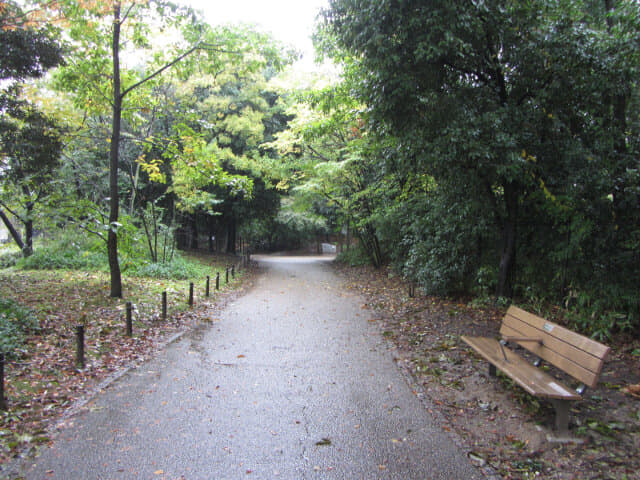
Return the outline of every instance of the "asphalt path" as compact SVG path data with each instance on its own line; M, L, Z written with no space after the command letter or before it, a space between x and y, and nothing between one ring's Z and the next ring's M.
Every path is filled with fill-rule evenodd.
M363 299L345 290L324 257L258 257L264 271L247 294L228 305L210 326L198 329L168 347L157 358L126 374L65 422L52 447L46 449L22 472L25 479L183 479L187 480L262 479L364 479L478 479L483 478L413 392L393 360L390 348L371 322L372 312L363 307Z

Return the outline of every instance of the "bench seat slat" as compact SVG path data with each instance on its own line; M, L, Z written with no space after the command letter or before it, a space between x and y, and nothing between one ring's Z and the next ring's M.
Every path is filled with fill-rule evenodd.
M526 391L535 396L564 400L577 400L582 397L572 389L563 385L555 378L531 364L508 348L503 348L508 360L504 359L498 340L486 337L477 337L461 336L462 340L469 345L486 360L505 373Z

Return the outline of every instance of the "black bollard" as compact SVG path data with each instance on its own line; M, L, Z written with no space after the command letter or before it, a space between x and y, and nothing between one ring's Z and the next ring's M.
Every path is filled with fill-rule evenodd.
M167 317L167 292L165 291L163 292L162 293L162 320L165 321L166 321Z
M0 352L0 410L7 410L7 406L6 401L4 394L4 374L5 354Z
M210 276L207 276L206 279L206 290L205 294L207 298L208 297L210 296Z
M130 337L132 337L132 303L127 301L126 306L126 335Z
M189 300L188 302L190 307L193 307L194 303L194 283L192 282L190 283L189 292Z
M76 364L79 368L84 369L85 365L85 329L84 325L77 325L76 327L77 349Z
M225 283L228 284L229 282L229 267L227 267L225 273Z
M231 270L232 278L235 279L235 265L232 265Z
M220 272L217 272L216 277L216 290L219 290L220 288Z

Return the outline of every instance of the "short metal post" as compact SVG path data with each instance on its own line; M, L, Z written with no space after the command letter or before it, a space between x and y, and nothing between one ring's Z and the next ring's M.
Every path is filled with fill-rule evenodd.
M162 320L166 322L167 316L167 292L163 290L162 295Z
M130 337L134 336L133 335L132 332L132 303L130 302L126 302L126 335Z
M85 366L85 329L84 325L76 325L77 348L76 363L78 367L83 369Z
M236 279L235 278L235 265L232 265L231 270L232 278Z
M219 290L220 288L220 272L217 272L216 277L216 290Z
M225 283L229 284L229 267L227 267L225 273Z
M206 289L205 293L206 297L209 297L210 295L210 276L207 276L206 279Z
M7 410L7 406L5 397L4 392L4 374L5 354L0 352L0 410Z
M496 377L497 375L497 373L495 365L489 363L489 375L492 377Z
M194 283L192 282L190 283L189 292L189 298L188 302L190 307L193 307L194 303Z

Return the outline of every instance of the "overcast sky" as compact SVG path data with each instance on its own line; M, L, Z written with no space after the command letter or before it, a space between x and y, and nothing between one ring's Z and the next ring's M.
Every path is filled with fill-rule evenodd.
M313 62L313 50L311 38L315 19L321 8L328 6L328 0L181 0L186 4L204 12L206 20L212 24L239 23L256 24L261 30L272 33L275 38L294 47L305 55L303 63L307 65Z

